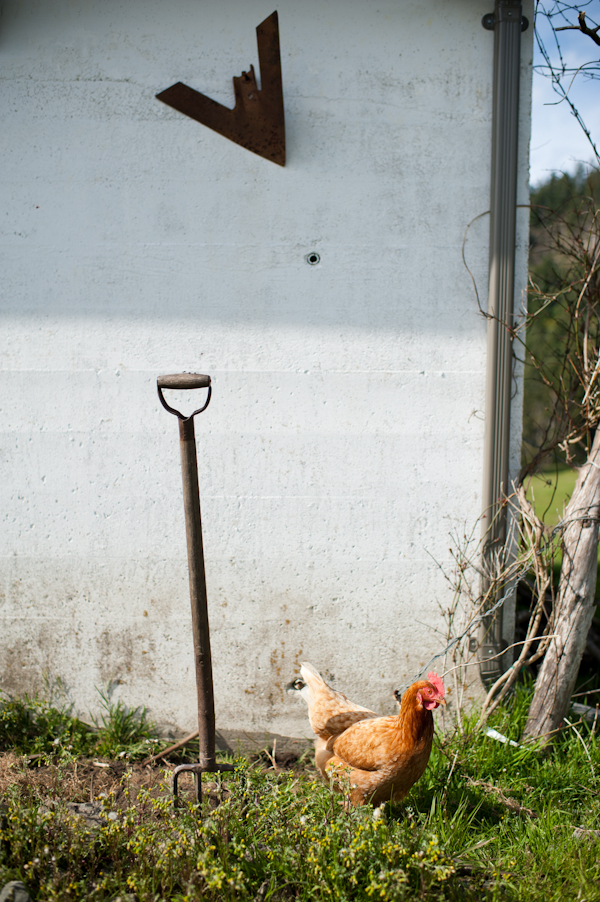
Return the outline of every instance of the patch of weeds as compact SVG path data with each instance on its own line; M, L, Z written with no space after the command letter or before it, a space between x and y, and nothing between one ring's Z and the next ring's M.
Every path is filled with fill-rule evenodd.
M98 755L109 758L115 758L125 754L132 759L147 757L151 743L156 735L156 728L152 721L148 718L146 708L142 706L130 710L121 700L114 703L110 700L109 694L98 690L101 700L101 705L104 711L99 718L93 718L97 733L97 738L95 750Z
M147 756L153 745L156 729L143 706L131 710L122 702L111 702L108 692L99 691L103 712L99 718L93 718L93 727L74 716L73 707L63 692L62 697L53 689L49 694L52 701L26 695L21 700L0 695L0 751L14 751L20 754L49 759L60 757L70 760L81 757L99 756L109 758L125 756L133 760Z
M360 900L437 900L447 902L560 902L568 898L600 902L600 802L596 785L600 767L600 739L586 724L564 732L550 750L504 745L475 730L477 713L464 719L465 734L437 736L429 766L405 802L373 811L372 807L348 808L343 797L308 773L287 772L237 757L233 774L205 774L202 812L191 798L191 780L182 780L182 808L174 810L167 784L134 790L135 778L143 775L159 784L168 772L124 763L117 782L94 794L99 824L92 830L70 812L58 792L47 798L23 782L6 791L0 839L0 883L20 878L38 899L106 901L131 894L140 902L163 900L239 900L356 902ZM519 743L530 689L520 686L508 705L494 714L493 726ZM73 779L78 763L64 764L62 782ZM81 798L92 798L92 788L82 788Z
M92 728L74 716L71 705L64 704L59 707L36 697L26 696L22 699L16 699L0 696L0 751L13 750L21 754L46 756L54 754L60 749L69 749L74 756L82 756L90 754L94 741L94 732Z
M222 781L229 795L214 811L206 804L201 821L196 803L190 802L174 813L169 796L154 798L140 791L135 805L127 803L116 811L114 792L102 801L101 827L92 832L58 806L45 807L25 793L7 793L5 844L0 852L0 880L22 879L35 895L46 900L75 899L107 900L130 893L142 900L168 899L251 900L256 897L268 899L409 899L426 892L428 899L442 899L455 874L455 865L430 827L416 828L383 818L374 818L370 807L345 811L343 800L318 781L301 780L290 774L272 775L239 760L236 772Z

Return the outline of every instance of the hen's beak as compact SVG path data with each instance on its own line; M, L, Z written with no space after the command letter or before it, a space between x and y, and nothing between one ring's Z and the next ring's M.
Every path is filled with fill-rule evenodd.
M439 704L444 706L444 708L447 704L445 699L441 697L438 697L436 700L438 703Z

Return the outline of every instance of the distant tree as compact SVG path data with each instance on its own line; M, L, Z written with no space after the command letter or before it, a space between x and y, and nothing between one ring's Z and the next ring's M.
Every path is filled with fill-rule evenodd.
M522 464L526 473L539 463L551 464L549 457L556 448L564 422L566 398L577 399L577 377L569 362L574 351L569 345L576 340L576 330L570 328L569 300L560 289L569 281L569 269L573 267L569 252L563 246L570 232L572 237L581 222L588 219L591 205L600 206L600 173L596 170L586 170L581 164L574 174L554 174L531 192L530 239L530 288L528 300L529 320L527 326L525 365L525 401L523 425L523 447ZM569 462L579 463L583 460L581 447L570 446ZM560 459L566 463L567 453L560 453Z

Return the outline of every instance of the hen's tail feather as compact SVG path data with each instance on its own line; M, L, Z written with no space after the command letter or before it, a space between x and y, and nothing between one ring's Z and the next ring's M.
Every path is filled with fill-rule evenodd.
M318 671L311 664L307 662L302 662L300 670L301 674L305 681L305 682L310 683L312 680L322 684L326 685L324 680Z
M315 692L324 687L328 688L327 685L316 669L311 665L305 662L301 666L300 670L304 685L299 688L300 693L305 700L310 710L315 700Z

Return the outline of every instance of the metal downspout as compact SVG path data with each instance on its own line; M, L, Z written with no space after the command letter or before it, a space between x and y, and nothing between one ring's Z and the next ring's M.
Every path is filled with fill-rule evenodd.
M484 17L483 26L494 31L493 119L492 133L489 282L487 352L483 500L483 534L484 574L495 551L504 545L506 538L506 510L500 501L508 492L512 350L512 338L508 328L513 324L518 143L520 53L522 22L522 5L520 0L496 0L494 13ZM483 623L479 638L479 661L482 681L489 686L503 673L502 658L491 659L505 648L502 637L502 607ZM484 576L483 594L490 587Z

